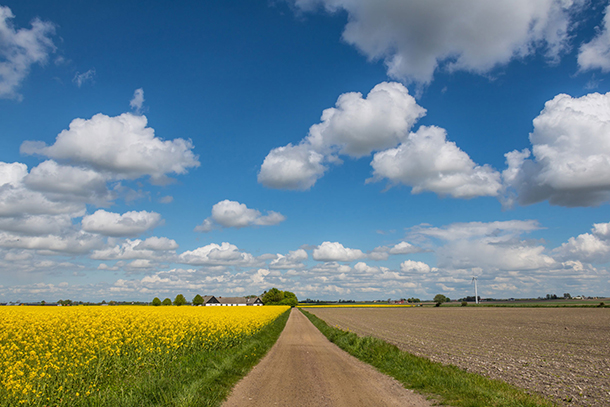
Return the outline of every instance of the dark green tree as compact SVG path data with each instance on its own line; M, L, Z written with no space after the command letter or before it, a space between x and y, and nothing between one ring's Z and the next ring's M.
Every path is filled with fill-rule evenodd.
M203 305L204 301L203 297L200 295L198 294L193 298L192 303L192 304L197 306L198 305Z
M167 298L166 298L162 301L162 305L166 306L171 305L172 305L172 303L171 299Z
M281 305L288 305L294 307L294 306L298 305L298 300L295 294L291 292L288 291L284 291L284 298L278 303Z
M161 300L157 297L155 297L152 302L153 307L154 306L158 306L162 305L162 304Z
M179 306L186 305L187 303L186 299L185 299L184 295L180 294L178 294L175 299L173 303L174 305Z
M436 306L440 306L442 303L450 301L448 300L450 299L442 294L438 294L434 297L434 301L436 304Z
M264 305L276 305L280 303L284 298L284 292L279 290L275 287L270 290L264 294L262 300Z

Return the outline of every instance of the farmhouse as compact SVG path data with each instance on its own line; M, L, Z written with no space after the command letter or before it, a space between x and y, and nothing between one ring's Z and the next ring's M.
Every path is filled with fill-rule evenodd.
M263 304L262 300L258 297L251 298L239 297L222 297L208 296L204 296L204 304L202 305L209 306L262 306Z

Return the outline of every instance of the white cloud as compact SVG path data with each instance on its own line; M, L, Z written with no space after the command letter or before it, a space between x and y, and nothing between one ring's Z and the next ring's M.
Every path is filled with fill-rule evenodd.
M20 163L8 163L0 162L0 217L22 217L28 215L37 215L48 214L52 215L63 214L69 214L73 216L82 216L85 209L83 203L73 202L51 201L42 193L30 190L26 186L24 181L28 175L27 165Z
M455 143L446 140L446 130L433 126L421 126L418 131L409 135L408 139L397 147L376 153L371 164L374 170L373 177L368 181L378 181L386 177L391 183L401 183L412 187L412 193L420 193L424 191L430 191L442 195L449 195L456 198L471 198L479 196L497 196L502 188L501 177L499 173L487 165L480 166L473 162L467 154L457 147Z
M51 38L55 31L55 26L49 22L44 22L37 18L32 21L30 29L21 28L16 30L10 20L15 17L9 7L0 6L0 98L21 99L21 95L17 93L17 89L28 74L33 63L44 64L50 53L54 51L55 47Z
M199 166L198 157L192 153L193 146L191 141L178 138L170 141L155 137L153 128L148 128L146 116L138 116L127 113L114 117L110 117L100 113L89 119L75 119L71 122L68 130L64 130L58 135L54 144L49 146L42 142L25 141L21 146L21 152L25 154L39 154L61 161L66 161L92 168L99 172L107 172L117 179L133 179L149 175L155 183L167 182L167 174L184 174L190 168Z
M610 113L610 93L604 94L592 93L579 98L573 98L568 95L562 94L547 102L542 112L533 120L534 130L530 135L533 153L533 158L529 159L529 150L511 152L506 154L508 167L503 173L504 182L517 193L517 199L520 204L525 205L547 200L553 205L570 206L593 206L598 205L610 199ZM511 205L514 198L508 197L507 204Z
M411 245L410 243L404 241L397 244L392 247L383 246L377 247L368 253L368 258L372 260L387 260L390 255L397 255L417 253L423 251L423 249L419 247Z
M100 205L106 205L110 201L117 197L107 189L107 178L101 174L91 169L61 165L52 160L47 160L32 169L28 175L24 178L24 183L29 189L45 193L50 198L57 201L62 201L73 200Z
M70 215L25 215L17 217L0 217L0 230L10 232L19 235L50 235L48 234L59 235L64 231L73 227Z
M582 44L580 47L578 55L578 64L581 71L599 69L605 73L610 71L610 4L605 10L605 15L603 20L602 27L596 35L590 42Z
M119 237L136 236L154 228L160 224L162 220L160 214L154 212L140 211L132 211L121 214L110 212L103 210L97 210L94 214L84 216L82 220L82 226L83 230L93 233L98 233L107 236Z
M560 259L566 261L579 261L595 263L605 263L610 261L610 223L603 223L601 224L593 224L592 233L588 233L582 234L576 237L571 237L568 242L564 243L553 251Z
M479 222L455 223L440 228L424 225L412 228L411 235L422 235L448 241L469 239L477 237L496 236L513 236L541 229L541 227L537 221L531 220L513 220L511 221Z
M415 121L425 114L425 109L418 105L405 87L398 83L384 82L375 86L364 99L360 92L345 93L339 96L335 107L324 110L321 118L321 122L310 127L308 136L295 146L291 144L273 149L265 158L258 176L258 181L269 188L306 190L312 187L328 168L326 164L342 162L336 155L347 155L357 158L371 154L371 152L395 146L406 138Z
M407 261L402 262L400 266L401 271L407 273L415 273L420 274L429 273L431 269L427 264L422 262L410 260L405 260Z
M306 190L312 187L318 179L322 177L327 168L323 163L325 159L323 155L314 151L307 144L302 144L295 146L288 144L287 146L275 148L266 156L260 170L258 177L258 182L269 188L296 190Z
M133 97L130 102L130 106L137 114L141 114L142 112L144 100L144 92L142 88L141 88L134 90L134 94Z
M182 263L194 265L224 265L247 266L255 263L254 257L249 253L240 252L237 246L224 242L220 245L214 243L195 249L195 250L183 252L179 257L179 261Z
M358 249L345 248L340 242L331 242L325 241L313 250L312 256L314 260L328 262L336 261L349 262L356 260L363 259L367 257L365 253Z
M139 259L156 260L160 261L165 260L175 260L175 250L179 246L174 240L163 237L151 237L143 241L139 239L131 240L127 239L120 244L93 251L90 257L96 260L128 260Z
M389 254L395 255L404 254L409 254L421 252L422 250L421 248L414 246L408 242L402 241L394 246L389 250Z
M58 235L48 234L50 235L32 236L17 235L10 233L4 233L0 232L0 247L22 249L37 250L39 254L45 255L68 254L84 254L102 246L103 242L100 237L81 231L76 231L72 229L62 230L62 234Z
M203 223L195 228L195 231L204 232L208 232L214 229L222 227L227 228L231 227L236 228L241 228L251 226L267 226L279 224L286 219L283 215L274 211L268 211L267 215L263 216L260 211L248 208L245 204L241 204L236 201L224 200L214 205L212 209L212 214L210 218L205 219Z
M348 13L348 22L343 33L343 40L356 47L371 60L383 59L390 76L397 79L425 84L431 82L436 71L443 68L450 71L461 70L479 73L485 73L516 58L523 57L544 49L549 60L556 61L567 47L568 35L571 26L570 13L581 5L584 1L560 0L498 0L491 2L472 0L464 0L460 2L403 0L374 1L360 0L293 0L297 7L305 11L311 11L318 4L323 5L329 13L344 10Z
M83 73L77 72L74 77L72 81L80 88L82 85L88 82L93 82L93 78L95 77L96 72L94 68L91 69Z
M274 269L297 269L305 267L303 261L307 260L308 256L307 252L303 249L299 249L295 251L290 251L288 255L277 254L277 257L269 263L269 268Z
M308 136L305 141L316 151L321 153L336 152L358 158L369 155L374 151L394 147L406 138L410 129L417 120L425 115L426 110L417 104L415 100L403 85L393 82L384 82L376 85L364 99L361 93L353 92L342 94L338 99L335 107L324 110L321 123L311 126Z
M146 250L163 251L174 250L178 248L178 244L175 240L164 237L156 237L152 236L137 244L134 248L137 250Z

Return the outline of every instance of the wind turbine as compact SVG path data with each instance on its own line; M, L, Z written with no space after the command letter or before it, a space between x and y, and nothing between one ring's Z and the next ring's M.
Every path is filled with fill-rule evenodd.
M476 304L479 304L477 289L477 278L475 275L472 279L472 282L474 282L475 296L475 300Z

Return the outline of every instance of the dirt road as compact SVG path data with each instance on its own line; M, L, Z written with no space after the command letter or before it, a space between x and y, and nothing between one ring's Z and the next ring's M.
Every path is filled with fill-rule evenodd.
M299 310L293 309L283 332L275 345L257 366L242 380L236 386L223 407L261 406L290 406L301 407L314 406L318 407L327 406L346 407L373 406L427 407L432 405L424 397L404 388L401 384L348 354L327 340Z

